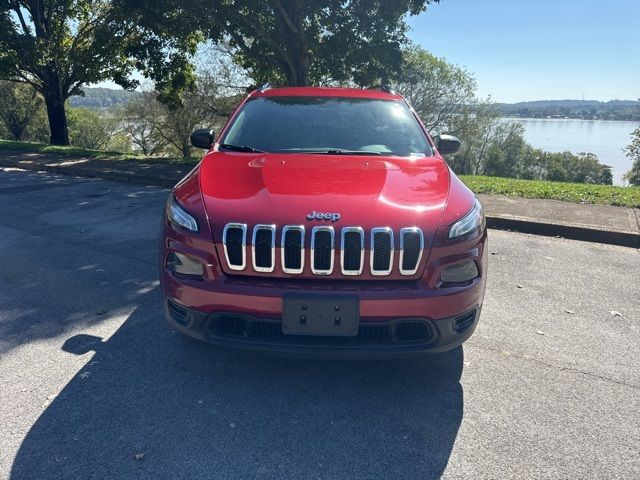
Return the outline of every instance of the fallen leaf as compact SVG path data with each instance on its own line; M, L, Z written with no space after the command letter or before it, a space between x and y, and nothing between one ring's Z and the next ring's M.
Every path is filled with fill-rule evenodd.
M519 284L516 285L518 289L522 289L523 287L523 285Z
M539 335L545 335L545 332L544 332L540 330L539 330L535 332Z
M137 460L142 460L144 456L144 453L138 453L134 455L134 459Z
M91 373L87 371L83 371L79 376L81 379L85 379L89 377L91 374Z
M491 255L498 255L498 252L490 252Z
M569 309L565 309L565 313L570 314L572 315L576 313L575 311Z
M620 312L616 311L610 311L611 315L615 317L622 317L622 314Z

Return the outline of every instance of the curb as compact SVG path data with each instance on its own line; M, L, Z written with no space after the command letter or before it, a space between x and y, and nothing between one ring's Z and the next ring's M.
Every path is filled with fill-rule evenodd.
M540 222L525 218L486 213L487 227L491 229L506 230L552 237L560 237L570 239L635 248L640 248L640 233L624 231L599 229L595 227L548 222ZM133 184L171 188L182 178L170 178L111 171L100 171L84 169L79 167L50 164L25 163L3 159L0 166L35 171L46 171L68 175L116 181Z
M486 215L487 227L492 229L516 231L522 233L526 233L547 236L560 237L569 239L636 248L640 248L640 234L631 232L599 229L595 227L582 226L548 222L540 222L525 218L515 217L495 216L488 213Z
M106 180L142 185L172 188L182 177L175 179L148 175L132 174L124 172L92 170L73 166L63 166L52 164L24 163L20 161L14 161L3 159L0 163L1 167L17 168L32 171L44 171L62 174L72 176L77 176L89 178L96 178Z

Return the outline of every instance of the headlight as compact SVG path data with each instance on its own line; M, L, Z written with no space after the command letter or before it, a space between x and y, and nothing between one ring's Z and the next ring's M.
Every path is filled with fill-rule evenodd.
M451 239L457 238L468 234L479 228L484 227L484 216L482 207L477 198L473 207L469 213L450 228L448 238Z
M178 226L191 231L196 232L198 231L198 225L196 219L179 205L173 195L170 195L167 201L166 210L167 217L171 223Z

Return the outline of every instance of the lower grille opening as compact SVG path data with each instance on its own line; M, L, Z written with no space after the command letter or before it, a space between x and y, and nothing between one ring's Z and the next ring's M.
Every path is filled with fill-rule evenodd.
M173 320L182 325L186 325L189 321L188 314L187 310L172 300L168 298L167 303L168 310Z
M391 343L390 329L388 325L372 325L360 324L358 333L355 337L291 335L283 335L281 323L256 321L252 325L249 336L251 338L269 340L279 340L301 344L332 344L336 345L343 344L347 345L356 344L370 344Z
M422 342L430 340L432 336L432 331L425 322L402 322L395 326L395 337L398 342L415 342L419 341Z
M212 322L210 327L214 334L218 335L244 337L245 335L245 319L239 316L228 315L224 315L214 319Z
M454 330L459 332L469 327L474 323L476 315L476 311L474 310L454 319L453 326Z

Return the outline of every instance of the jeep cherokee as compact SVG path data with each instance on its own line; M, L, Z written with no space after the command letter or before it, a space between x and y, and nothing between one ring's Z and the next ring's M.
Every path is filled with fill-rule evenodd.
M266 350L364 355L446 351L462 344L476 328L484 296L487 260L485 223L481 205L470 190L453 173L441 155L457 152L461 142L445 134L432 139L412 107L399 95L384 87L373 89L292 87L275 89L265 86L249 94L232 114L216 140L211 130L196 130L191 137L192 145L209 150L199 164L173 188L167 200L161 234L160 273L166 319L176 330L214 344Z

